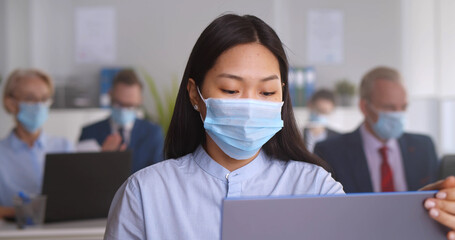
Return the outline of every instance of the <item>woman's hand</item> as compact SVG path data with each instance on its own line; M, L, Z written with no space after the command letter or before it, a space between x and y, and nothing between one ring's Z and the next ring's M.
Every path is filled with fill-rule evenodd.
M455 240L455 176L450 176L445 179L436 182L428 185L419 190L440 190L436 193L435 198L430 198L425 200L424 205L427 210L428 210L430 217L434 219L440 223L452 229L452 230L447 233L447 238L451 240Z

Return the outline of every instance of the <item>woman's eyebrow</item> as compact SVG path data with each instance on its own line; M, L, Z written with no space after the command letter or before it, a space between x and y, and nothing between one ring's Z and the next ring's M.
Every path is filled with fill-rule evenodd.
M279 77L276 75L273 75L269 76L265 78L264 78L260 81L264 81L263 82L265 81L274 80L279 80Z
M231 74L223 73L220 74L216 77L219 78L227 78L236 80L241 81L243 81L243 78L239 76Z
M241 81L245 80L241 77L236 75L224 73L217 75L217 78L228 78L240 81ZM275 75L271 75L260 80L261 81L278 80L279 80L279 78L278 76L274 74Z

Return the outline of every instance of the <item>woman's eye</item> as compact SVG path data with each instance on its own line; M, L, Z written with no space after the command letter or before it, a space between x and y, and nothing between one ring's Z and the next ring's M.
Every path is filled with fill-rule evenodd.
M261 93L265 96L271 96L275 94L277 92L263 92Z
M221 89L223 93L232 94L234 94L238 92L239 91L233 90Z

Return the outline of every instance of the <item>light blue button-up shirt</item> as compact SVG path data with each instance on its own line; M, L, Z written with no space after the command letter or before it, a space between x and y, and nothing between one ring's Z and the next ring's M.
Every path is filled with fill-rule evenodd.
M182 157L161 162L146 168L134 174L121 186L113 200L109 214L105 239L211 239L220 239L222 199L226 197L253 196L302 195L342 194L343 190L341 184L332 179L331 175L322 168L309 163L293 161L286 162L271 158L262 151L253 161L243 167L231 172L210 158L203 148L199 147L195 152Z
M13 206L12 198L20 191L31 194L40 194L44 169L45 153L69 152L73 150L73 145L67 140L63 138L48 136L42 132L31 148L17 137L15 133L11 132L6 138L0 141L0 206Z

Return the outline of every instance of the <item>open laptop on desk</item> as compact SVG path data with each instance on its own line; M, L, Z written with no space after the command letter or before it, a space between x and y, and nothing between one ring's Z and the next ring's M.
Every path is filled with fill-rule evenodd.
M313 240L342 239L356 240L361 239L375 240L394 239L446 239L447 230L430 218L423 206L424 199L433 196L436 192L404 192L396 193L358 194L332 196L273 198L245 198L227 199L223 201L222 230L222 240L254 240L258 239L265 240L279 239L280 240L309 239Z
M47 200L45 218L45 222L65 221L82 219L99 218L106 218L109 210L110 204L117 190L121 185L129 176L131 172L131 152L126 151L124 152L68 153L64 154L50 154L46 155L46 159L43 182L42 193L47 196Z

